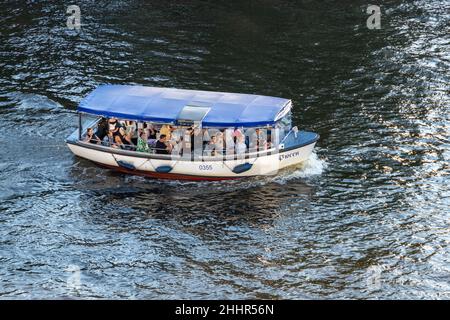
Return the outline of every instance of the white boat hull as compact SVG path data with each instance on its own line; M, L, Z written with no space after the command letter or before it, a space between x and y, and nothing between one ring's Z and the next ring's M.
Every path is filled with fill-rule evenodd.
M94 162L100 165L126 173L149 176L157 178L174 179L201 180L220 180L256 176L276 175L279 170L290 166L298 164L308 159L315 145L316 142L286 151L281 149L280 152L247 159L226 160L219 158L213 160L191 161L188 159L160 159L157 157L153 158L151 154L144 156L128 154L116 153L114 149L101 146L97 146L93 147L86 143L75 143L67 142L68 146L73 153L80 157ZM247 165L247 169L242 172L232 171L240 165ZM170 167L170 172L160 172L157 168ZM128 166L118 165L124 163Z

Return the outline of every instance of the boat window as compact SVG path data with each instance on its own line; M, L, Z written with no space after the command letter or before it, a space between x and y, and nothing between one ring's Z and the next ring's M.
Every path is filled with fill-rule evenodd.
M87 131L85 130L89 127L95 126L96 122L100 120L101 118L101 117L89 115L90 114L82 114L81 116L82 128L82 132Z
M276 126L279 130L279 138L281 142L287 134L288 134L291 129L292 125L292 114L290 111L288 114L277 122Z
M88 128L95 127L100 120L102 118L100 117L87 114L79 114L78 125L78 129L69 136L69 139L75 140L79 138L80 134L79 133L81 130L81 136L83 136Z

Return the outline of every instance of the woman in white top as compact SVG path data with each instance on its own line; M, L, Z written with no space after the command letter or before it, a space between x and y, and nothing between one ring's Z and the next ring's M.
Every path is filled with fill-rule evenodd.
M136 139L137 137L137 130L136 132L137 127L136 123L133 121L125 121L125 134L128 138L130 140L134 138Z

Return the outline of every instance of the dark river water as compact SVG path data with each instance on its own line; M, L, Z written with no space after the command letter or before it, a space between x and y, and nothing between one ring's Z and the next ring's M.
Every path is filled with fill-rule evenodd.
M0 17L0 245L0 298L104 298L169 299L173 298L376 299L450 299L450 0L381 1L381 29L369 30L366 24L368 1L295 1L259 0L231 3L227 1L80 1L81 31L67 29L67 1L2 1ZM279 176L221 183L168 182L123 175L100 168L73 155L63 141L77 127L76 105L85 95L101 83L130 84L263 94L293 98L295 125L321 134L315 153L305 165L280 172Z

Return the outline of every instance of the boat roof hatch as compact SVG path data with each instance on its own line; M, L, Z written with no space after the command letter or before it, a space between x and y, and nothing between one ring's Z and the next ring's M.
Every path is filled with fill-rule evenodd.
M186 105L180 112L177 117L176 124L182 126L186 126L201 125L201 123L211 108L207 106L195 105Z

